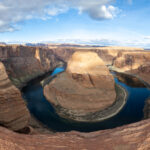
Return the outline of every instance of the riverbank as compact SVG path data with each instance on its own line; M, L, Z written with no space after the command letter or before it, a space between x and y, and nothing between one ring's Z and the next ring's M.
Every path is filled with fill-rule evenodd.
M122 87L120 87L122 86L117 84L115 85L116 93L116 99L115 103L111 106L103 110L92 113L88 113L87 115L79 116L77 112L63 108L59 106L56 106L54 107L57 113L60 114L61 114L60 116L66 119L71 120L71 121L76 120L80 122L98 122L103 121L112 117L119 113L125 105L128 97L128 94L126 90ZM59 110L59 113L58 112Z
M31 114L33 114L36 119L40 121L43 125L44 130L42 129L38 129L38 131L46 133L45 128L47 131L47 129L51 132L65 132L75 130L82 132L88 132L100 130L108 129L120 126L141 120L143 117L142 118L144 103L145 101L148 97L148 92L146 88L138 87L134 87L126 85L126 83L123 83L118 80L116 75L114 75L116 84L117 100L112 106L103 111L101 111L94 113L89 113L89 114L85 116L81 116L81 117L85 117L86 122L78 121L74 121L66 117L59 116L57 112L54 108L51 103L48 102L45 98L43 94L43 88L41 85L40 81L30 84L26 87L26 91L24 91L23 95L24 95L28 105L28 109L29 109ZM60 71L58 67L56 71L55 69L55 73L53 77L49 75L43 83L45 85L47 80L48 82L53 80L53 78L57 78L58 72L57 71ZM62 110L62 113L65 113L63 109L59 107L58 109ZM99 116L99 120L94 120Z
M149 84L140 77L138 75L129 73L130 72L124 72L121 70L113 66L109 65L108 67L110 71L114 72L118 74L121 74L125 76L128 76L128 78L137 78L141 83L145 85L146 88L150 89L150 84Z

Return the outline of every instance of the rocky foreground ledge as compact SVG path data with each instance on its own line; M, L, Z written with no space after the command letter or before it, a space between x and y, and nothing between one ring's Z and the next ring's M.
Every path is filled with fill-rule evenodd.
M90 133L68 132L70 133L58 133L50 135L51 134L43 135L38 134L36 135L30 135L18 134L11 131L7 129L0 127L0 149L3 150L149 150L150 148L150 120L146 120L137 123L109 130L94 132Z

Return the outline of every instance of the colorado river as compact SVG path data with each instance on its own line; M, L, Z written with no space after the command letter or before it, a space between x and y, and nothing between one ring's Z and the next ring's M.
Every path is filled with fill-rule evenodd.
M115 83L121 86L128 92L128 96L127 101L125 105L121 111L116 115L104 121L93 123L73 122L59 117L55 112L55 111L52 106L45 98L43 94L43 89L39 82L30 83L22 90L24 99L26 100L29 111L41 122L49 128L55 131L61 132L75 130L83 132L88 132L106 129L112 128L139 121L143 119L144 117L143 108L144 110L145 101L150 95L150 90L149 90L145 87L133 87L121 82L115 77ZM65 70L62 68L56 68L52 74L50 75L55 75Z

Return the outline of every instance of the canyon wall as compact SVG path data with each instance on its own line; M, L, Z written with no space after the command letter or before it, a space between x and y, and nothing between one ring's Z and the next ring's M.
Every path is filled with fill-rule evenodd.
M58 66L63 64L63 61L59 60L56 55L54 55L52 50L48 50L45 48L41 48L22 46L14 45L12 46L0 46L0 59L4 64L6 68L6 70L9 76L12 81L17 87L21 87L26 83L32 79L45 73L51 71Z
M140 51L140 52L144 49L139 48L115 47L105 47L93 48L89 48L61 47L54 47L56 48L48 47L50 48L42 47L33 47L17 45L8 45L10 46L4 45L5 46L0 45L0 59L4 64L6 68L6 70L11 80L17 87L21 87L25 84L32 79L45 73L51 70L52 70L58 66L68 62L69 59L75 51L91 51L96 52L105 63L107 65L112 65L113 62L121 51L128 52L133 51L131 52L136 52Z
M8 77L7 73L6 73L4 65L0 62L0 123L1 125L6 127L12 130L16 130L15 131L22 129L28 125L30 115L29 114L28 109L27 109L24 101L22 98L20 91L13 85L12 84Z
M117 47L109 46L107 47L83 47L85 48L77 47L79 48L75 47L54 47L56 48L49 47L49 50L52 50L57 57L65 61L66 62L68 62L69 58L71 57L74 52L79 51L89 51L96 52L107 65L111 65L113 61L117 56L120 51L130 52L131 51L142 51L145 49L141 48L125 47Z
M116 71L123 72L129 74L134 75L145 81L146 83L150 84L150 51L144 51L128 52L130 51L126 52L122 51L123 52L119 52L118 56L114 59L113 66Z

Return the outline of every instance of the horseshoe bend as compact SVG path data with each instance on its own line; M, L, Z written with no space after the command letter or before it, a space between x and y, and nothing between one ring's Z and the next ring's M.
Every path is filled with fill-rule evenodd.
M63 73L59 75L48 84L50 85L46 85L44 89L44 93L48 101L55 105L57 112L61 114L60 115L65 117L65 113L67 118L67 116L73 119L80 121L92 121L97 120L101 120L102 118L98 113L107 108L107 109L111 106L112 106L115 101L116 97L115 86L113 77L104 63L95 52L84 52L78 51L80 52L75 52L69 60L67 64L66 72ZM96 112L98 116L95 118L94 116ZM125 98L122 97L123 102ZM104 115L103 118L105 118Z
M150 93L149 89L150 79L150 51L138 48L126 47L73 47L71 46L67 47L58 45L52 46L34 46L12 45L0 45L0 127L0 148L4 150L11 149L19 150L23 149L27 150L57 149L71 150L69 149L107 150L105 149L114 150L150 150L150 122L149 118L150 114L149 99ZM63 68L60 72L56 71Z

